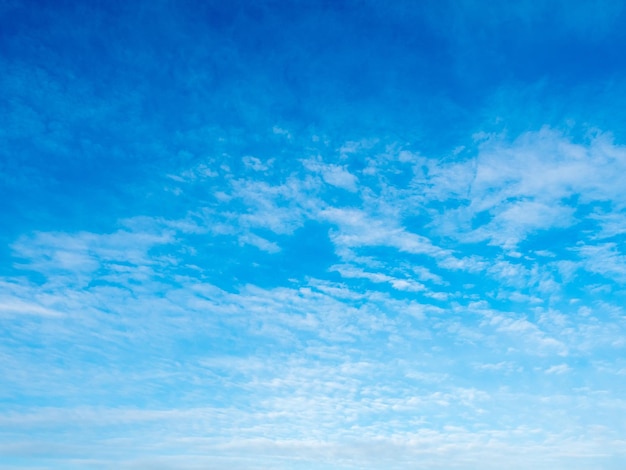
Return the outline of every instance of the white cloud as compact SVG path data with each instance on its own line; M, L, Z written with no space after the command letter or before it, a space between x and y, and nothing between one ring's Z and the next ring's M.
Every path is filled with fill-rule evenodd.
M624 282L626 279L626 256L620 253L615 243L604 243L597 245L584 245L580 246L576 249L582 258L584 268L591 272L596 273L619 282Z
M286 129L282 128L278 126L273 126L272 131L275 135L285 136L288 139L292 139L293 137L291 133Z
M320 174L325 182L333 186L353 192L357 192L357 184L358 180L356 176L349 172L345 166L324 163L319 159L303 160L303 164L309 171Z
M626 150L613 144L609 135L601 134L593 136L587 145L572 143L569 138L548 128L535 132L527 132L510 143L497 136L491 136L482 143L476 160L434 167L430 172L430 178L424 181L433 196L441 200L456 199L467 204L460 209L442 214L436 226L446 233L468 241L490 240L494 244L511 251L532 232L570 226L577 223L575 216L576 207L567 198L577 198L579 203L610 202L618 207L626 205L619 176L626 170ZM616 226L624 225L622 218L595 216L605 226L604 233L614 233ZM470 230L471 219L483 213L488 213L488 221Z
M191 168L184 170L177 174L167 174L166 177L179 183L193 183L204 180L208 178L215 178L220 175L216 170L217 166L215 162L210 160L206 163L200 163Z
M395 225L393 220L376 219L371 217L364 211L353 209L327 208L319 213L320 218L338 225L338 230L330 235L333 242L341 246L352 247L375 246L384 246L396 248L400 251L415 254L425 254L433 256L446 256L449 252L433 245L428 238L408 231Z
M232 223L245 227L252 227L267 228L278 234L290 234L302 225L312 212L316 211L320 203L315 193L320 183L311 179L300 180L294 176L290 176L281 184L271 185L263 181L241 179L232 181L234 198L242 200L247 210L242 213L236 212L232 213Z
M344 278L364 278L376 283L388 283L395 289L405 291L420 292L426 290L426 287L422 284L412 279L400 279L385 274L369 272L347 265L338 265L330 268L331 270L339 272Z
M30 315L46 317L63 317L64 315L62 312L51 309L38 304L22 300L4 296L0 297L0 313L4 318L8 315Z
M48 276L56 282L87 285L94 273L105 266L109 269L131 265L137 267L172 263L172 259L165 256L150 256L149 252L153 247L174 242L173 230L163 226L159 229L154 228L149 231L131 231L121 230L107 234L99 234L87 232L81 232L73 234L61 233L47 233L41 232L22 237L12 244L13 253L21 261L14 266L20 269L36 271Z
M494 217L491 222L475 230L467 236L466 241L477 241L488 240L493 244L500 246L508 250L514 250L520 241L524 240L530 232L542 229L567 227L573 223L574 207L555 206L533 201L518 201L507 203L502 209L494 208Z
M271 168L274 162L274 159L267 160L265 163L258 158L253 156L244 156L243 161L245 166L255 171L260 172L266 171Z
M571 371L571 368L566 364L560 364L558 365L554 365L545 370L545 373L548 374L561 375Z
M276 253L280 251L280 247L275 243L267 240L257 235L250 233L239 236L239 242L243 244L247 244L252 245L258 248L263 251L270 253Z
M477 370L484 371L495 371L497 372L502 371L509 374L515 371L520 372L523 368L510 361L501 361L497 363L478 363L473 365Z

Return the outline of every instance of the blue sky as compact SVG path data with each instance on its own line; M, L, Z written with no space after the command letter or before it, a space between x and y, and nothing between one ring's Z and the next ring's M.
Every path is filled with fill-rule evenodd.
M0 287L0 468L239 469L622 469L626 458L626 247L626 125L626 10L621 2L353 1L242 1L30 2L0 1Z

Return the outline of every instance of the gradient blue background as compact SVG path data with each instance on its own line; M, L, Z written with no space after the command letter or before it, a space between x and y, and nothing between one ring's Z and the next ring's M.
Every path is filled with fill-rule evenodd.
M4 0L0 6L0 468L345 469L622 469L626 458L626 322L625 318L626 140L626 8L619 1L419 2L339 1L139 1L31 2Z

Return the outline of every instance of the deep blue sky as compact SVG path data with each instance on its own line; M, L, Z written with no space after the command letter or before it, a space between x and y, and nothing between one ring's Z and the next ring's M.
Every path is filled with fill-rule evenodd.
M0 468L410 469L415 468L621 469L626 458L625 250L626 92L626 10L620 1L419 2L337 1L198 2L138 1L30 2L0 1L0 368Z

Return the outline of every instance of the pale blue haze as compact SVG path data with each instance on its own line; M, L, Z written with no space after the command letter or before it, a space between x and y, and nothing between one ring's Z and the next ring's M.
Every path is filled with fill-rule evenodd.
M0 469L415 469L622 470L626 465L626 10L621 1L164 1L0 1Z

